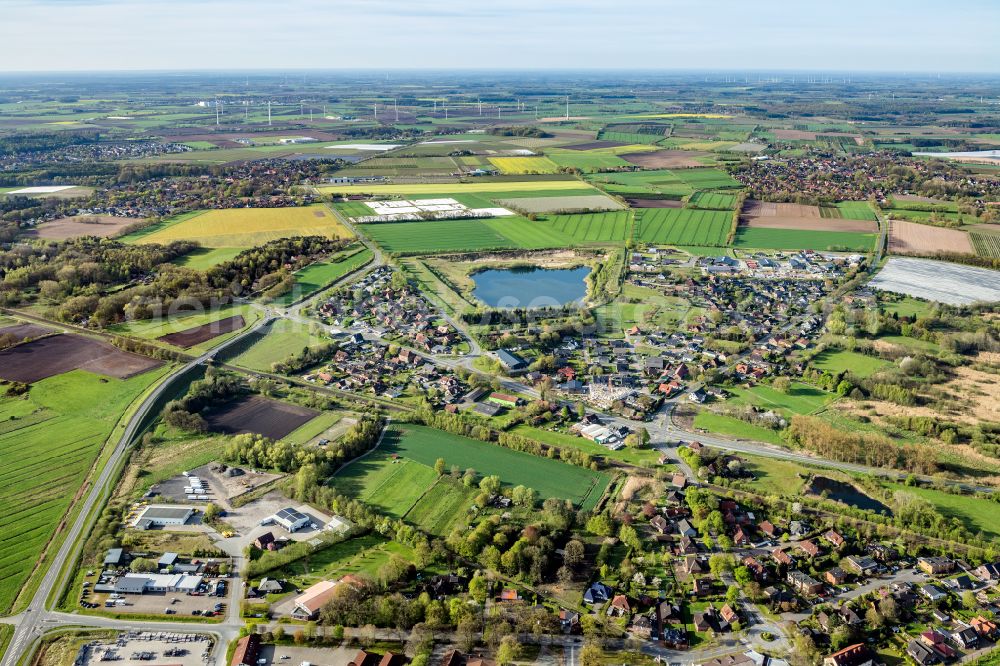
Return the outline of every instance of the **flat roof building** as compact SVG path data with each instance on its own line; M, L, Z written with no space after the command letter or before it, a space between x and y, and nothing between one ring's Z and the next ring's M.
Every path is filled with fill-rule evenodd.
M115 592L130 594L143 594L149 592L176 592L185 593L197 591L203 580L202 576L198 575L178 574L149 574L127 573L115 582Z
M278 511L274 516L275 523L286 529L289 532L293 533L310 523L310 518L305 514L293 508L289 507Z
M144 528L152 527L160 527L176 525L185 525L194 513L194 508L183 506L159 505L150 505L145 508L136 518L133 522L133 526L138 526L141 522Z

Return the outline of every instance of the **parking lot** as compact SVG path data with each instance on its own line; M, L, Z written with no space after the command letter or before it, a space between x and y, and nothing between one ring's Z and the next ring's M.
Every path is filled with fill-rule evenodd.
M117 641L104 641L88 644L83 650L78 666L96 666L102 662L115 661L123 666L135 666L142 664L149 666L204 666L212 648L212 640L207 636L196 634L179 634L155 632L146 633L122 633Z
M358 647L331 647L317 648L293 646L276 646L269 644L263 644L259 652L259 658L266 660L266 664L294 666L300 666L303 662L307 662L313 666L347 666L358 652Z
M178 475L157 484L154 489L164 497L179 502L189 501L189 493L186 489L190 487L191 479L196 477L202 481L202 494L207 498L201 501L211 501L224 508L231 508L229 501L234 497L250 491L259 486L281 478L282 474L259 473L245 467L224 467L216 462L189 471L188 476Z
M249 543L259 535L269 531L276 537L285 537L294 541L304 541L315 537L322 533L324 526L331 520L329 516L289 499L276 490L245 505L227 512L224 520L235 528L245 543ZM317 530L308 525L291 534L278 525L261 526L260 523L281 510L292 506L312 518L311 523L317 525Z
M144 594L124 594L117 604L110 607L105 606L105 601L115 601L105 594L96 594L87 600L98 604L98 610L123 614L146 614L187 616L204 614L208 612L215 612L217 604L229 604L229 592L228 585L238 584L238 580L226 578L227 586L226 593L221 597L207 595L189 595L182 593L170 593L148 592Z

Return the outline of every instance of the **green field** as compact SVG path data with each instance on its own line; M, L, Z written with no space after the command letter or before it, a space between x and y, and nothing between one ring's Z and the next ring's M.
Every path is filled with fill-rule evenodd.
M731 401L736 404L748 403L760 407L777 410L785 415L794 414L808 414L816 411L824 406L833 399L833 395L809 385L799 382L793 382L788 392L783 393L767 385L759 385L749 389L734 387L730 389L734 396Z
M750 228L741 226L737 231L734 244L738 248L747 248L783 250L835 250L859 252L870 252L874 246L876 235L850 232L835 232L804 230L764 228Z
M390 451L384 446L362 459L355 461L334 478L333 483L340 492L357 498L391 516L401 518L411 509L436 480L437 476L432 467L434 460L429 466L404 458L393 458Z
M639 241L647 243L698 246L725 246L732 223L733 214L725 211L662 208L636 211L636 217L634 237Z
M168 371L168 365L125 380L113 379L81 370L77 370L35 382L26 398L0 398L0 502L6 509L0 521L0 612L6 612L27 581L44 548L67 513L73 499L106 442L129 407L144 391Z
M754 456L746 455L747 467L756 475L753 484L754 488L765 493L769 493L779 496L796 496L800 493L805 480L804 476L811 471L807 468L794 462L760 456Z
M545 155L558 166L576 168L586 172L606 168L615 168L628 167L630 163L613 154L588 151L564 150L559 151L548 150Z
M239 247L222 247L218 248L198 248L172 261L173 264L203 271L234 258L246 248Z
M459 523L470 507L474 504L473 499L478 492L477 488L465 488L461 482L445 477L439 478L410 509L403 518L427 533L442 537L447 536Z
M267 572L261 572L272 578L284 579L293 586L302 589L306 588L322 580L336 580L348 574L363 575L377 579L379 571L394 555L413 562L414 554L408 546L394 541L389 541L376 534L369 534L330 545L300 559Z
M779 433L774 430L754 425L732 417L708 411L701 411L696 415L693 426L710 432L727 435L738 438L766 442L778 445L783 443Z
M397 474L404 474L394 484L402 487L391 492L401 494L400 500L389 509L404 515L421 496L434 478L433 466L438 458L444 458L447 466L457 465L461 469L473 468L479 476L497 474L506 486L524 485L535 489L541 498L554 497L569 499L585 508L592 507L603 493L610 480L608 475L550 459L508 449L497 445L459 436L424 426L392 426L386 432L379 452L352 464L336 479L337 488L346 482L345 492L383 500L378 490L386 479ZM401 463L388 463L393 452L405 460ZM408 469L416 463L421 471ZM398 473L399 466L408 471Z
M974 532L982 532L986 537L994 540L1000 538L1000 524L996 521L997 511L997 503L990 500L970 496L953 494L929 488L913 487L892 483L884 483L885 486L895 491L901 491L912 494L931 503L941 514L948 517L957 518L969 529Z
M373 184L341 185L330 185L317 188L321 193L363 193L377 196L391 194L404 196L419 195L430 195L451 196L470 193L485 193L502 198L511 198L528 195L523 193L535 193L539 196L564 196L568 190L587 190L585 194L597 194L579 180L571 179L559 180L546 178L527 180L494 180L484 179L473 182Z
M295 285L292 291L279 298L276 302L282 305L288 305L295 301L314 293L356 270L372 260L373 254L370 249L364 248L358 251L351 251L336 256L326 261L317 262L295 272Z
M984 233L973 230L969 232L969 237L977 255L996 259L1000 259L1000 234L992 233Z
M845 370L860 377L867 377L884 368L891 366L892 364L878 358L854 352L841 350L825 350L812 359L812 364L815 368L835 374Z
M616 460L635 465L648 466L656 464L661 454L656 449L638 449L626 447L615 451L610 450L603 446L579 436L571 434L551 431L533 427L525 424L519 424L510 431L529 438L561 448L572 448L577 449L596 457L600 456L612 460Z
M883 311L901 316L912 317L922 317L929 313L932 309L931 303L907 296L898 301L882 304Z
M688 169L676 169L671 172L683 182L696 190L707 189L718 189L739 188L743 186L724 171L713 168L690 168Z
M319 335L311 331L301 324L283 318L271 325L267 333L244 351L233 358L231 363L255 370L269 372L273 363L281 361L308 346L312 346L331 341L328 337Z
M876 221L877 217L868 202L864 201L844 201L836 204L835 209L843 219L870 221ZM821 208L821 214L828 209Z
M693 194L687 202L687 206L691 208L717 210L724 210L731 211L735 208L737 199L736 195L715 192L699 191Z
M148 340L153 340L162 336L196 327L238 315L243 315L246 326L252 325L259 317L259 310L249 305L228 304L213 310L194 312L181 312L162 318L130 321L110 326L108 330ZM213 346L236 333L232 332L212 339L195 347Z
M548 226L571 239L581 242L609 242L622 243L630 236L631 214L627 211L615 211L613 212L546 216L542 221Z
M318 437L337 423L343 418L344 413L336 411L327 410L322 412L317 416L287 435L283 440L296 444L305 444L314 438Z
M363 232L388 252L403 254L420 254L509 249L542 249L571 247L579 242L552 225L515 216L499 218L368 224L360 227Z

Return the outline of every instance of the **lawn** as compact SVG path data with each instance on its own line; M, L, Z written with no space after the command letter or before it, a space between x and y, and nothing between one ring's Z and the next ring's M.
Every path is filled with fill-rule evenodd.
M996 521L997 511L997 503L987 499L983 499L971 496L953 494L929 488L912 487L894 483L884 483L885 486L895 491L901 491L912 494L931 503L942 515L959 519L973 532L982 531L987 538L996 539L1000 538L1000 524Z
M498 475L506 486L524 485L535 489L541 498L556 497L568 499L584 507L591 507L603 493L610 480L609 475L558 461L508 449L497 445L452 434L424 426L391 426L384 438L382 446L386 452L397 454L431 468L438 458L444 458L447 466L457 465L462 470L472 468L480 475Z
M637 211L634 232L636 240L648 243L696 246L725 246L732 225L733 213L726 211L662 208Z
M744 248L787 250L818 250L871 252L877 235L860 233L785 229L740 227L737 231L734 246Z
M884 368L889 367L891 363L878 358L850 351L838 350L824 350L813 359L812 364L815 368L835 374L842 371L847 371L860 377L867 377Z
M222 248L245 247L260 245L269 241L291 236L317 235L347 239L351 234L324 205L314 205L305 207L267 208L246 208L209 210L168 225L136 238L136 242L165 244L175 240L194 240L209 248Z
M27 581L42 552L69 510L74 497L127 408L149 387L169 371L169 366L165 365L127 380L112 379L81 370L77 370L35 382L26 398L0 398L0 501L6 509L0 520L0 612L6 612Z
M737 438L766 442L779 445L784 443L777 431L751 424L735 418L708 411L700 411L694 419L694 427L703 429L710 432L731 436Z
M276 302L281 305L286 305L310 295L358 269L372 260L373 254L370 249L364 248L358 251L351 251L336 255L328 260L314 263L294 273L295 284L291 292L279 298Z

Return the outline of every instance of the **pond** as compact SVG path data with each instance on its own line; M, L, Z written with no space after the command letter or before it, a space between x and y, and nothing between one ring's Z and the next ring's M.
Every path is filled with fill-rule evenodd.
M806 492L817 495L825 495L829 499L836 501L864 510L874 511L886 515L891 515L890 509L880 502L863 493L853 485L821 476L814 476Z
M475 283L474 296L489 306L499 308L525 308L556 307L583 300L587 290L585 278L592 271L588 266L574 268L558 269L546 269L534 267L519 267L507 269L490 269L477 272L471 276Z

